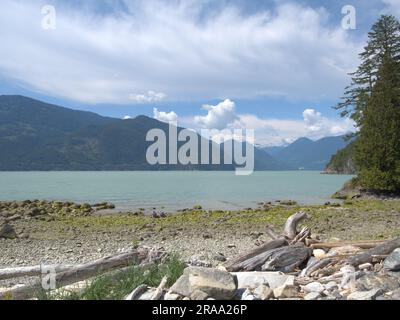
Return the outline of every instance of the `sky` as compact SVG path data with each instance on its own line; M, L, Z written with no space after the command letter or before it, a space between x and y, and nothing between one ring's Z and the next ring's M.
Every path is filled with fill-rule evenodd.
M358 56L366 42L368 31L381 14L392 14L400 18L400 0L307 0L299 1L277 0L180 0L89 0L85 1L39 0L2 0L0 14L0 94L20 94L67 107L95 112L105 116L128 118L143 114L164 121L178 121L179 125L195 129L247 128L255 130L257 144L269 146L287 144L302 136L317 139L327 136L340 135L356 130L351 120L340 118L332 107L337 104L350 80L348 73L354 71L359 63ZM349 17L347 9L350 4L355 10L352 28L344 27L343 22Z

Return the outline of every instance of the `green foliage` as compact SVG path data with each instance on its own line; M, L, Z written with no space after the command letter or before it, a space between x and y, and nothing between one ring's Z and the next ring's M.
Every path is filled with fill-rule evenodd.
M330 169L338 171L343 170L353 162L359 173L359 181L362 187L373 191L386 192L396 192L400 190L400 22L393 16L383 15L372 28L367 45L360 56L362 62L356 72L352 74L352 83L345 93L344 101L336 108L342 110L342 115L351 117L356 123L359 129L358 140L331 159Z
M133 266L126 270L113 273L98 277L85 289L80 293L68 291L61 291L54 294L49 294L45 292L41 292L37 294L37 298L43 300L103 300L121 300L133 291L137 287L144 284L150 287L157 287L164 276L168 276L168 286L172 286L182 274L186 266L177 256L173 256L163 264L146 267Z
M340 150L334 155L332 157L330 161L325 170L329 173L350 174L355 174L357 171L353 158L354 156L355 142L351 142L346 148Z
M400 190L400 63L396 61L388 54L384 60L379 72L377 81L373 89L371 97L363 116L364 120L360 132L360 136L357 142L356 147L355 159L360 169L359 178L363 187L374 190L381 191L396 191Z
M348 116L354 120L360 127L363 122L363 114L376 81L384 56L388 55L396 61L400 61L400 23L394 16L388 15L382 15L380 19L374 24L368 35L369 39L364 51L360 55L361 63L356 72L350 74L352 77L351 85L347 87L342 102L335 108L341 111L341 116Z

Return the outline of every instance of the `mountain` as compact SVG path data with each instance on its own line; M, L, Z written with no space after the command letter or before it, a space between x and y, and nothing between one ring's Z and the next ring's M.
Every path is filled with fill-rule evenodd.
M286 147L280 148L274 148L271 153L271 148L264 148L263 150L270 153L276 159L281 163L285 163L294 169L315 170L324 170L331 158L337 151L346 147L348 143L345 140L343 136L337 137L328 137L315 141L305 138L301 138Z
M146 159L146 151L152 143L146 141L147 132L152 129L162 129L168 136L169 128L167 124L145 116L140 116L133 119L125 120L103 117L94 113L73 110L20 96L0 96L0 147L2 151L0 155L0 171L14 171L87 170L234 170L234 165L149 165ZM288 168L263 151L255 149L255 170L283 170ZM202 152L198 149L199 159ZM217 149L221 146L213 144ZM178 146L184 145L181 141ZM198 139L203 139L197 135Z

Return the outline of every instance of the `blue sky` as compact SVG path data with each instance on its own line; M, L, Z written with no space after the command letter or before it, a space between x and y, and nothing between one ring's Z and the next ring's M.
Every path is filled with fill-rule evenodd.
M303 136L317 139L324 136L339 135L354 129L351 121L339 118L331 107L337 103L350 78L345 74L354 70L358 63L357 54L362 50L368 30L381 14L390 13L400 17L400 0L319 1L315 0L292 1L282 0L225 0L187 1L137 0L74 1L48 0L43 1L3 0L0 15L0 94L22 94L72 108L96 112L102 115L122 118L142 114L153 116L163 121L178 120L181 125L194 128L247 128L256 130L256 142L265 145L279 145ZM345 30L342 26L342 7L351 4L356 10L356 30ZM56 11L55 29L45 30L42 26L42 20L48 16L40 11L47 5L52 5Z

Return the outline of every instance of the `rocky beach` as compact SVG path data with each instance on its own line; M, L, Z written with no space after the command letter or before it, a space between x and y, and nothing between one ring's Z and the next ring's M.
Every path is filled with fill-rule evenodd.
M316 206L302 206L293 201L259 203L259 207L240 211L206 211L198 207L158 216L147 215L141 212L106 213L114 206L108 203L92 204L78 204L66 202L32 201L0 203L0 246L1 250L0 269L5 268L37 265L80 264L143 247L149 247L164 251L171 255L175 255L189 267L205 267L211 270L219 270L228 262L252 248L260 247L271 240L271 232L280 232L289 217L297 212L306 212L310 219L301 223L313 231L309 236L312 241L332 243L386 240L394 239L400 235L400 200L362 199L352 199L340 203L328 203ZM31 282L32 278L0 280L0 285L3 289ZM374 264L363 266L363 270L354 270L354 272L371 272L383 270L383 260ZM311 250L312 255L329 256L334 248L327 249ZM356 255L362 248L344 245L347 255ZM377 295L391 300L392 295L383 295L396 289L391 284L390 289ZM301 283L297 282L296 290L304 299L300 285L318 286ZM291 272L286 276L291 276L288 281L297 281L296 272ZM319 298L328 297L319 286ZM248 288L251 292L247 295L254 296L253 288Z

